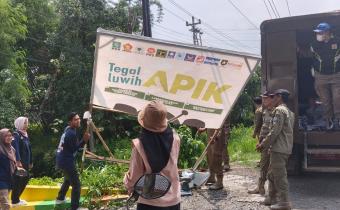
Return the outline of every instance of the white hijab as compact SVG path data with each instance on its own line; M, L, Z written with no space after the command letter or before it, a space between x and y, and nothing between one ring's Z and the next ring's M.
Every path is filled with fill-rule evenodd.
M24 129L24 124L27 119L27 124L28 122L28 118L26 117L19 117L15 120L14 124L16 129L21 132L21 134L25 136L26 137L28 137L27 131L25 130Z

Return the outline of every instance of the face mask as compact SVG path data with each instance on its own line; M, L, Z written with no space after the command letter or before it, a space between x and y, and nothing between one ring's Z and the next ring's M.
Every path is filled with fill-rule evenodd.
M325 36L320 34L317 34L316 37L317 41L322 42L325 40Z

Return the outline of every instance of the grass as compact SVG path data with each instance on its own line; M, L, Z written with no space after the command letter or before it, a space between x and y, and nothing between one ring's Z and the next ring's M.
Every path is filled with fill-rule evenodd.
M255 166L257 161L259 161L260 157L259 153L255 151L257 141L252 137L253 128L251 127L244 127L243 125L239 125L239 126L233 128L231 132L231 137L229 142L228 149L230 157L231 162L235 162L242 165L253 166Z

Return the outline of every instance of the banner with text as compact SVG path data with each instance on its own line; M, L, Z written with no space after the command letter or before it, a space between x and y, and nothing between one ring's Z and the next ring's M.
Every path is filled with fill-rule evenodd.
M107 31L98 28L91 100L92 106L104 109L121 111L126 113L135 114L145 106L150 100L161 100L167 107L170 118L178 115L184 110L188 110L188 115L178 118L179 122L196 127L219 128L230 110L259 61L259 57L240 53L230 52L208 48L202 48L194 46L163 41L137 36Z

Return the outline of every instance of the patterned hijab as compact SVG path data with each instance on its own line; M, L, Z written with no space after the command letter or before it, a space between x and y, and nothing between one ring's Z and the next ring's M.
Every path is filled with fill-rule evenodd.
M14 123L15 127L23 136L28 137L27 131L25 130L24 129L24 124L26 121L26 119L28 124L28 118L26 117L18 117L15 121Z
M0 153L5 155L10 159L11 173L12 174L13 174L16 168L16 163L15 150L11 145L10 143L5 143L6 136L10 131L9 129L5 128L0 130Z

